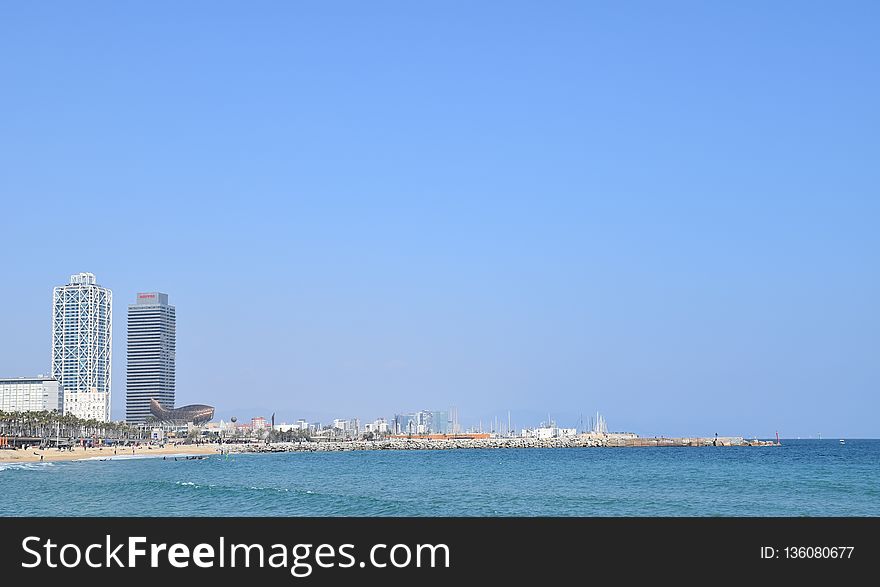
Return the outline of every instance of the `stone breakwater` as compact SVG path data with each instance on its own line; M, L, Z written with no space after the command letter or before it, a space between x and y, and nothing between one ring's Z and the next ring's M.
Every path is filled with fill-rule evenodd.
M596 438L567 438L545 439L521 438L493 438L488 439L454 439L442 440L396 439L373 441L332 441L229 445L223 447L233 452L257 452L262 453L285 452L321 452L371 450L441 450L474 449L525 448L563 448L604 446L603 440Z
M771 446L775 443L769 441L755 440L747 440L742 437L720 437L716 438L696 437L673 438L657 437L642 438L638 437L632 438L621 438L609 437L605 446L614 447L698 447L721 446L727 447L732 446Z
M612 436L598 436L584 435L574 437L546 439L525 438L453 439L439 440L409 439L395 439L372 441L358 440L348 441L297 442L238 444L224 445L221 450L238 453L317 452L357 451L364 450L432 450L538 448L632 447L681 446L765 446L773 444L767 441L748 441L741 437L709 438L618 438Z

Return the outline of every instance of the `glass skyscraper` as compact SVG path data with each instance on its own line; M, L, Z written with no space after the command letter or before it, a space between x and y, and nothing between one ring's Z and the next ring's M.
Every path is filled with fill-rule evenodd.
M173 409L175 402L176 319L175 307L168 304L168 294L156 292L137 293L136 303L128 306L126 394L126 422L131 423L144 423L150 416L150 399L156 399L164 408Z
M55 287L53 291L52 336L52 375L58 382L63 397L63 412L80 418L106 422L110 420L111 394L112 306L112 291L96 284L95 274L90 273L80 273L71 276L69 284Z

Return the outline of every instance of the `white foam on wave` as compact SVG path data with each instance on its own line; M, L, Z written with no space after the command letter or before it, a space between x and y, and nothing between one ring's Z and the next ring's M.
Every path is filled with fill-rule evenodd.
M285 488L264 487L256 486L251 486L247 489L253 490L268 491L285 492L289 492L289 489Z
M26 462L24 463L0 463L0 471L9 470L41 470L55 465L51 462Z
M193 456L193 455L185 453L181 453L177 454L150 454L128 455L115 455L91 457L79 459L74 459L77 461L96 461L119 460L135 460L164 458L169 459Z

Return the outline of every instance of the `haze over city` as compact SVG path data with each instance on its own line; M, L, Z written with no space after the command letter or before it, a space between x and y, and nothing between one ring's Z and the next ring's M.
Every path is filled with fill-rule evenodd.
M0 189L4 219L0 240L6 285L0 292L0 377L49 373L52 289L77 272L92 272L114 298L113 418L122 419L125 405L125 309L139 291L166 291L177 310L177 404L211 403L220 418L277 415L278 420L388 417L397 412L458 407L463 426L512 413L515 426L533 426L548 417L571 426L599 409L612 428L641 434L877 437L880 375L878 139L878 40L869 2L825 8L818 3L707 5L692 2L629 5L485 3L452 7L447 3L266 3L264 12L229 3L104 4L88 15L72 4L11 3L0 8L0 68L10 92L0 93ZM719 19L735 24L736 39L720 34Z

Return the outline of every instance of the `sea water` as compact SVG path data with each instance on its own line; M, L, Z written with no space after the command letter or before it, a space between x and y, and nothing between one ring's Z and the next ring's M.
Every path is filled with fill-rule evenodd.
M426 450L214 455L202 460L164 460L158 458L15 464L0 462L0 515L15 516L625 516L880 516L880 440L848 440L844 445L835 440L792 440L770 447L507 449Z

